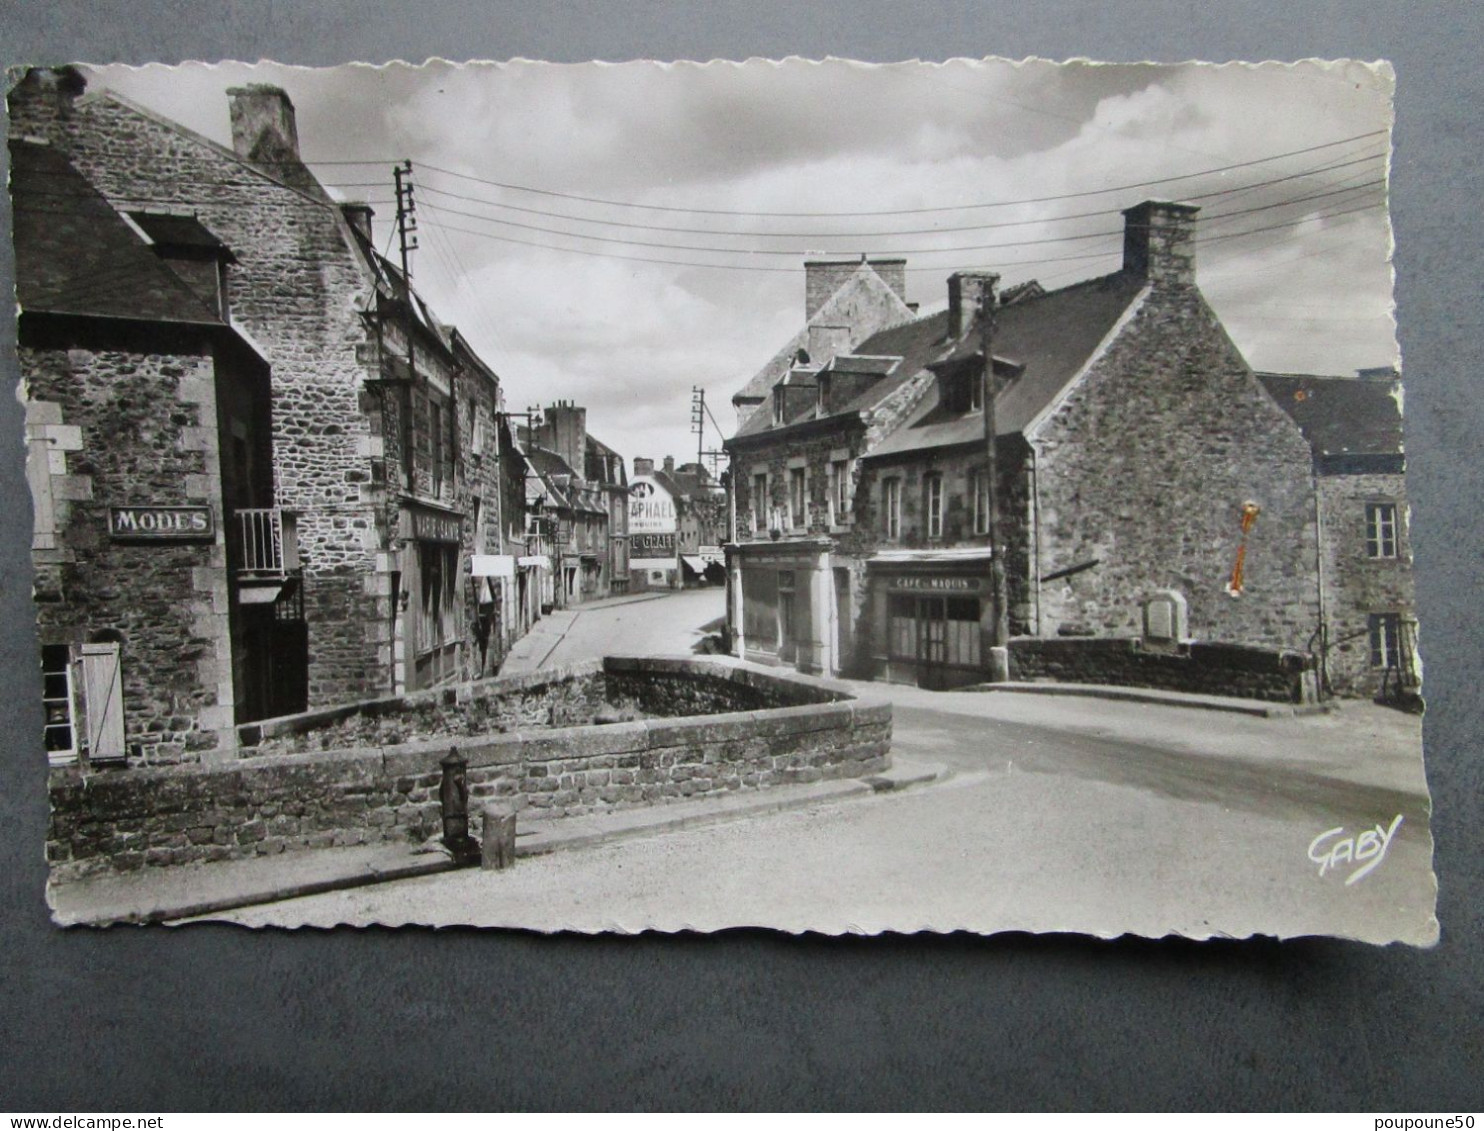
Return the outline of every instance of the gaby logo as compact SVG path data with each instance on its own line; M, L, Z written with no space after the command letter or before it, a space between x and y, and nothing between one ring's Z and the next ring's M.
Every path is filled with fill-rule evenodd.
M1354 884L1375 869L1385 858L1395 833L1404 820L1403 815L1397 814L1388 826L1376 825L1355 835L1345 835L1348 830L1343 826L1324 831L1311 841L1308 851L1309 860L1319 865L1320 878L1344 864L1358 864L1345 880L1346 886Z

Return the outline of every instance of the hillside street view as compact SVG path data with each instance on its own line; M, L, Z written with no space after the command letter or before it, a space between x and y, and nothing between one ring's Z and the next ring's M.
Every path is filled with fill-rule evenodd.
M1218 937L1327 935L1428 946L1438 938L1398 365L1388 262L1389 69L1350 63L1252 67L806 63L680 66L493 64L313 70L262 65L32 68L12 77L9 149L41 696L38 731L49 769L48 896L57 923L232 921L246 925L461 924L555 930L1023 931Z

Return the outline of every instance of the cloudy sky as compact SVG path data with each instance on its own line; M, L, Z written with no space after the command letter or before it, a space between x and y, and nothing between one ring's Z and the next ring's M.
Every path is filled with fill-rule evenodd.
M1363 65L1145 66L964 61L867 66L838 61L752 61L742 64L441 64L313 69L241 64L91 68L90 88L110 88L229 145L226 87L252 81L282 85L296 104L302 154L333 192L377 204L378 243L389 246L393 163L412 160L421 245L413 260L414 283L446 321L457 324L502 376L510 409L568 398L588 407L589 430L627 456L692 458L691 386L701 386L723 431L735 425L729 397L803 324L803 257L812 252L906 256L909 300L940 307L953 269L998 269L1007 284L1036 277L1049 289L1118 269L1122 208L1152 196L1201 204L1200 283L1250 363L1261 369L1339 374L1396 360L1384 198L1391 77ZM720 446L708 422L706 447Z

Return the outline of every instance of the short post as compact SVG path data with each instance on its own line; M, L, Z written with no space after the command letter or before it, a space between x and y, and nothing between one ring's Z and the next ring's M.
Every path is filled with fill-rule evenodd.
M513 866L515 859L516 811L494 804L485 805L482 811L481 868L485 870L501 870Z

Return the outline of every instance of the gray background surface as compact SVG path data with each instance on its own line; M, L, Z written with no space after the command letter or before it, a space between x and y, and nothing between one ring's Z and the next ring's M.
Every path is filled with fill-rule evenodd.
M251 932L224 927L56 932L43 906L44 767L34 740L40 717L27 555L29 518L18 405L0 397L1 601L6 746L0 769L0 1109L50 1112L320 1108L939 1107L1475 1109L1484 1106L1484 931L1480 913L1480 565L1479 366L1481 178L1478 142L1484 9L1472 4L1102 1L1095 4L847 3L421 3L398 9L377 4L9 2L0 7L0 51L6 64L241 58L324 65L358 60L529 57L557 60L835 55L875 60L994 55L1174 61L1352 56L1393 60L1399 81L1393 197L1411 495L1427 697L1426 746L1434 799L1442 944L1428 953L1323 940L1196 943L1019 936L831 939L754 931L707 937L580 938L458 931ZM13 326L4 318L0 351L6 382L15 382ZM9 239L0 241L0 288L11 291Z

